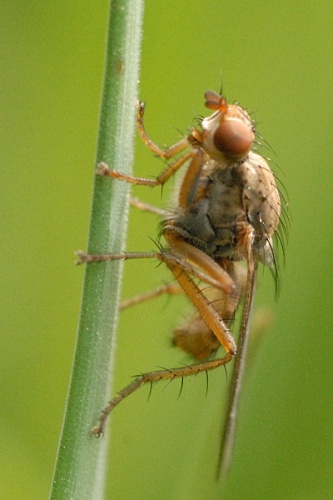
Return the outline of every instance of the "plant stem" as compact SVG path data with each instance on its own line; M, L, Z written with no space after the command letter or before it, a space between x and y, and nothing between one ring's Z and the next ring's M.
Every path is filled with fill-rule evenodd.
M91 428L95 425L101 410L110 396L110 376L112 372L114 339L118 310L122 262L108 263L92 263L86 267L80 318L75 355L64 423L57 459L50 499L103 499L106 458L106 440L93 438ZM115 168L130 174L133 155L134 115L139 69L139 57L143 8L143 0L111 0L105 72L97 151L97 162L103 161ZM88 253L118 253L123 249L127 220L127 183L114 181L105 178L95 177L88 248Z

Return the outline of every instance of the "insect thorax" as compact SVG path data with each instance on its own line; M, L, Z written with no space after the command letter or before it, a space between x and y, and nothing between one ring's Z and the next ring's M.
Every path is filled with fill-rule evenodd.
M273 259L271 238L278 225L280 210L280 201L273 174L264 159L251 151L244 160L221 166L218 162L211 160L204 166L193 201L186 208L178 209L172 221L168 220L165 225L172 225L173 229L183 238L194 246L200 249L217 261L224 257L233 260L241 260L245 258L244 249L239 242L239 234L245 224L250 224L254 230L255 239L253 245L253 251L257 259L267 265L271 265Z

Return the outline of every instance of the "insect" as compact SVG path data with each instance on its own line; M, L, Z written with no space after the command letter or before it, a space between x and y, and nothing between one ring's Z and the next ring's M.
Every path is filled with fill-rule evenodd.
M155 179L130 176L111 169L104 162L98 166L98 175L139 185L152 186L163 186L182 166L186 170L178 192L178 198L174 208L164 211L137 201L131 203L143 209L158 212L162 217L162 234L166 244L154 252L128 252L110 255L80 255L80 262L146 258L153 258L165 263L173 275L175 282L159 289L156 293L184 293L194 305L195 313L187 322L173 331L173 343L198 361L193 365L154 371L139 376L112 399L102 412L93 433L98 437L103 433L108 415L120 402L144 384L184 377L212 370L228 363L235 357L235 363L220 457L220 465L225 473L228 468L232 452L240 387L244 372L245 354L249 335L250 321L255 292L258 262L275 269L276 265L273 242L281 217L281 201L274 175L263 157L253 151L255 140L255 127L249 115L241 106L228 103L224 97L208 90L205 94L205 106L214 113L200 120L200 126L193 128L188 135L164 151L150 139L144 127L144 104L138 101L137 125L139 134L148 148L159 157L169 162L161 174ZM237 346L230 330L236 311L243 301L243 309ZM222 346L224 354L217 358L212 355Z

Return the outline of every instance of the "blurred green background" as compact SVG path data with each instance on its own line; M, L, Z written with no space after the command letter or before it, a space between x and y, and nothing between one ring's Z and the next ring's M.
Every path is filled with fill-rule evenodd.
M246 2L171 0L167 2L147 0L144 24L140 97L147 103L146 126L151 136L161 145L174 143L199 114L204 114L203 93L209 88L219 91L222 81L226 97L254 111L258 130L278 154L263 150L282 168L277 172L288 188L292 218L285 270L281 271L281 294L277 303L268 271L261 277L256 307L271 307L276 321L261 340L249 364L242 397L233 465L223 499L333 499L333 409L332 260L333 206L331 165L333 128L332 1L250 1ZM73 250L86 247L109 2L23 1L0 2L1 126L1 317L0 498L41 499L48 496L61 427L74 348L83 270L74 266ZM116 409L112 423L107 498L111 499L193 499L222 498L221 486L213 484L226 384L223 370L210 374L207 396L205 376L186 380L179 399L179 383L157 385L147 403L148 388L144 388ZM124 312L120 322L114 390L122 388L134 374L153 369L180 365L188 360L169 346L169 333L187 313L183 301L165 297ZM167 271L151 262L127 262L125 268L123 296L130 296L167 281ZM150 250L159 225L154 215L131 212L128 250ZM135 173L154 177L162 166L138 140ZM167 203L169 192L136 187L135 193L153 204Z

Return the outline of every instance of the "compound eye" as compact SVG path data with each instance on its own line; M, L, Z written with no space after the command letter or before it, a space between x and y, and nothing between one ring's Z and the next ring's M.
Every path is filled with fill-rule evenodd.
M246 155L252 147L254 137L252 130L239 120L229 118L221 121L221 122L214 134L214 143L217 149L218 149L227 156L234 157L240 157Z

